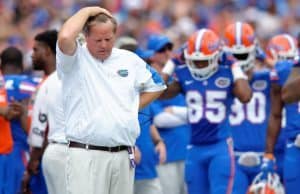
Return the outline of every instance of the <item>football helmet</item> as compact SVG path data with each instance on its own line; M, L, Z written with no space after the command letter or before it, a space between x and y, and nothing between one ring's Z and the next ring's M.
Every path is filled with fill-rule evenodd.
M189 70L194 79L199 80L204 80L208 78L216 72L218 68L218 60L220 52L221 46L219 37L211 30L205 28L198 31L192 34L188 39L187 45L184 51L184 57ZM202 66L197 64L202 63Z
M255 33L253 29L248 23L240 22L236 22L226 27L225 32L224 38L225 40L224 51L230 53L239 61L238 65L239 63L244 72L254 67L255 57L256 42L256 38Z
M299 52L297 46L297 41L295 38L288 34L282 34L272 37L267 46L267 57L271 58L271 59L276 61L289 60L295 60L298 58L299 54Z
M283 185L281 184L279 176L275 173L269 173L267 177L267 179L263 179L263 173L259 173L254 179L248 190L247 194L285 194L285 191Z

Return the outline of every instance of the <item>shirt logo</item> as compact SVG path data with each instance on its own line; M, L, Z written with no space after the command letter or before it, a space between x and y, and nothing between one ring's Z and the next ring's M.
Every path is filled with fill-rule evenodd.
M187 80L183 83L186 85L189 85L193 83L195 81L191 80Z
M230 81L229 78L224 77L220 77L215 80L215 85L220 88L225 88L229 86L230 85Z
M118 70L117 72L119 76L123 77L127 77L128 75L129 74L127 69L120 69L122 70Z
M253 89L256 90L261 91L267 88L267 84L266 81L262 80L257 80L259 81L255 81L252 85Z

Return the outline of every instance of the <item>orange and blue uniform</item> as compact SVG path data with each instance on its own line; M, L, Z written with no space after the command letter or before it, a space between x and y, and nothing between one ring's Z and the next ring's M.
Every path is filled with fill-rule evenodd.
M11 152L13 147L13 141L10 128L10 123L4 117L0 117L0 193L4 192L5 174L5 165L7 158L7 154ZM8 105L7 100L7 98L5 86L5 82L1 73L0 71L0 107L2 108L7 106Z

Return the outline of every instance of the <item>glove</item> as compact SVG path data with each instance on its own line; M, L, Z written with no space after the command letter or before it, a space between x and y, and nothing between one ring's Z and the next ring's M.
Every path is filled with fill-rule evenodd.
M267 179L268 174L270 173L274 173L276 169L276 163L274 155L270 153L265 153L263 157L262 166L261 164L261 169L263 176L262 174L262 179Z

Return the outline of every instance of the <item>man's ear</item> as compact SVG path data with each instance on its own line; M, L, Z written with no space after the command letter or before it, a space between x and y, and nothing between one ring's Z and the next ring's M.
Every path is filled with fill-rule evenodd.
M45 47L46 55L49 56L53 54L51 48L48 46Z

